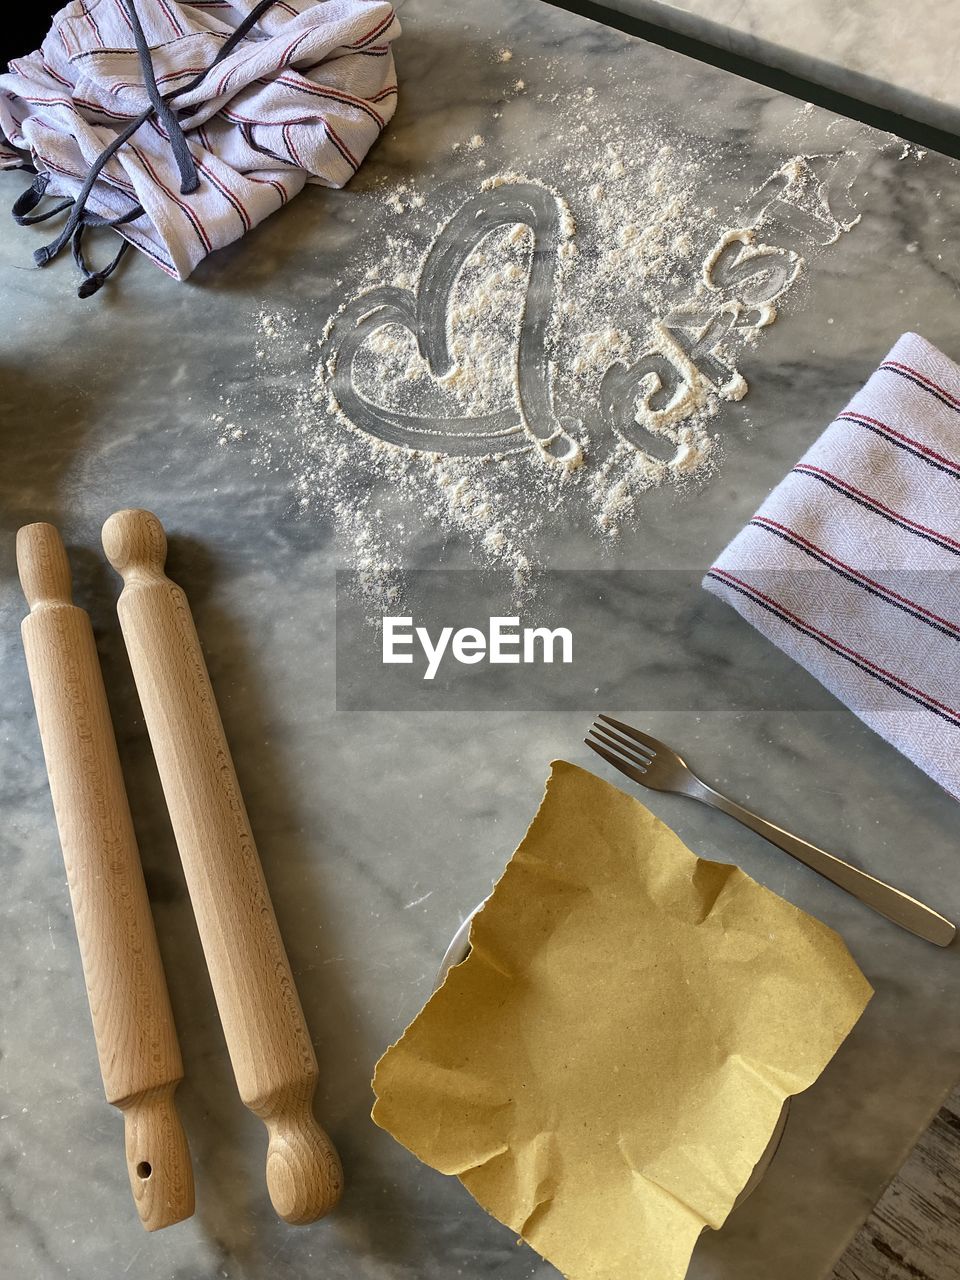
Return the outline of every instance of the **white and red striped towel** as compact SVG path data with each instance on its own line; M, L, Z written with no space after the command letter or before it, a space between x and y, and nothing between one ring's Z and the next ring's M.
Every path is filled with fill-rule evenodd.
M709 571L703 583L821 681L837 697L953 795L960 799L960 368L921 337L906 333L864 386L772 493Z
M210 251L234 241L302 190L307 180L338 188L348 181L396 108L396 79L390 42L400 33L394 9L384 0L276 0L245 38L195 88L176 99L176 107L201 180L193 194L181 195L178 171L169 143L155 116L143 124L107 165L90 194L89 209L112 220L141 203L145 213L117 231L171 275L183 280ZM39 172L51 175L46 194L75 198L93 161L125 126L150 105L129 17L119 0L74 0L58 12L40 51L12 61L0 81L0 168L20 165L27 150ZM208 66L253 5L240 0L136 0L161 94L187 84Z

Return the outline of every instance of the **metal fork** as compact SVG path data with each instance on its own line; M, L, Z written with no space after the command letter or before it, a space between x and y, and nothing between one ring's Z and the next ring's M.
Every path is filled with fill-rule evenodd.
M609 716L601 715L585 740L587 745L636 783L656 790L684 794L723 811L906 930L940 946L949 946L956 934L956 927L942 915L905 893L767 821L714 790L695 775L680 755L657 739Z

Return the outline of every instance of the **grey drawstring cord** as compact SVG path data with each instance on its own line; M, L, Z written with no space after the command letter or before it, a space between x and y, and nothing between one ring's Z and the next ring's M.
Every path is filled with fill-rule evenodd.
M160 93L155 76L150 49L145 37L133 0L122 0L131 22L135 44L139 57L145 86L153 111L166 132L179 170L181 182L180 194L190 194L199 187L199 178L196 165L176 114Z
M17 199L12 208L12 215L17 225L32 225L45 221L72 206L73 200L68 198L47 211L35 214L31 212L44 197L50 178L49 173L37 173L32 183Z
M72 244L74 257L84 276L77 295L83 299L96 293L119 264L130 243L125 240L115 258L104 268L92 272L84 260L81 247L85 227L118 227L144 215L142 204L135 204L128 212L111 220L86 210L87 201L104 167L145 122L155 115L166 132L180 174L182 194L190 194L200 186L197 167L175 110L169 104L175 99L194 90L214 67L230 54L275 0L260 0L225 41L208 67L183 86L163 96L158 88L149 47L133 0L121 0L130 20L150 106L133 119L94 160L76 197L65 200L44 213L31 213L43 197L50 179L50 174L41 173L15 203L12 210L14 218L21 225L39 223L70 207L70 214L56 239L33 252L36 265L43 267L58 255L68 242Z
M73 199L71 211L63 228L55 240L37 249L33 254L36 265L43 267L56 256L72 238L79 226L93 217L86 209L86 204L91 191L105 165L119 149L153 113L152 106L132 121L100 154L91 166L77 196ZM140 216L144 211L141 205L137 204L117 222L128 222Z
M104 268L93 272L87 265L82 254L82 235L86 226L117 226L143 214L142 206L136 205L130 212L115 219L107 219L85 210L82 220L76 226L72 236L73 256L84 277L78 289L78 297L84 298L95 294L119 264L130 245L128 241L122 240L120 249L111 262ZM40 214L32 212L43 198L50 180L50 173L38 173L30 187L15 201L12 212L15 221L20 225L32 225L45 221L75 204L72 199L67 199Z
M131 246L129 241L122 239L119 250L108 265L96 271L89 270L82 253L82 235L87 225L117 225L105 220L97 220L95 215L88 215L86 221L77 227L72 240L72 248L74 259L84 277L78 289L78 297L82 299L91 296L98 291L113 272Z

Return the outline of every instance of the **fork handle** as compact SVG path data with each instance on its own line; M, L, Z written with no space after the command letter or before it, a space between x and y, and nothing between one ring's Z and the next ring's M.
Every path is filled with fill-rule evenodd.
M779 827L701 783L696 797L724 812L906 930L939 946L949 946L956 934L956 927L942 915L904 892Z

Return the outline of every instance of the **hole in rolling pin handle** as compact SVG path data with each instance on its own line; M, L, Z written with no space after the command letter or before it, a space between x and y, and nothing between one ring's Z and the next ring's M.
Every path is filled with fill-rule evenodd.
M152 1165L147 1161L140 1161L136 1167L136 1172L138 1177L145 1181L152 1175Z

